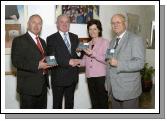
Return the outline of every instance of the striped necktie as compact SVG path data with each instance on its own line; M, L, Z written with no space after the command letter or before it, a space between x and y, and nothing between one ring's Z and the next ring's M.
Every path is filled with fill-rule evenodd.
M36 36L37 44L37 46L40 52L41 52L42 58L44 58L44 51L40 41L38 36Z
M37 44L36 44L42 56L42 60L45 56L44 49L43 48L40 41L38 36L36 36ZM47 74L48 72L48 70L47 69L43 69L43 74Z
M64 41L70 53L71 53L71 47L69 42L67 38L67 34L65 32L64 35Z

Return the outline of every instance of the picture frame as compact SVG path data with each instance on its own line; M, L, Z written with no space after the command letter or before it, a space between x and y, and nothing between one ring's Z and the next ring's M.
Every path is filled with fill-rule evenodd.
M12 44L13 39L21 34L21 24L5 24L5 54L10 54L11 52L10 51Z
M59 15L63 14L67 15L70 19L70 23L79 24L85 24L92 19L99 19L99 6L97 5L63 5L59 6L61 5L56 5L56 19Z
M155 49L155 21L152 21L151 24L151 29L150 40L151 41L147 42L147 48L150 49Z
M130 13L127 13L127 17L128 21L127 19L128 23L128 30L132 32L133 32L138 35L141 31L141 25L139 23L139 19L140 21L139 15L134 14Z
M14 75L15 77L16 73L16 68L12 65L11 56L11 50L13 39L18 36L20 36L20 35L25 33L26 32L27 20L27 5L5 5L5 61L6 59L5 66L5 75Z
M23 5L5 5L5 55L9 55L11 54L11 50L13 39L18 36L26 32L26 28L27 24L26 26L27 16L27 6Z

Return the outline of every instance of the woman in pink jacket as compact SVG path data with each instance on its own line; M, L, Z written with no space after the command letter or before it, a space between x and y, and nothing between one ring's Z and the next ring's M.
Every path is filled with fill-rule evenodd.
M105 83L106 69L105 54L107 49L109 45L109 41L101 37L102 35L102 29L101 22L98 20L93 19L87 23L87 28L89 35L89 36L91 39L91 41L89 43L89 47L88 49L84 49L85 54L81 60L80 62L80 66L85 66L86 68L86 74L90 96L91 100L92 108L97 109L104 109L108 108L108 99L107 92L104 85Z

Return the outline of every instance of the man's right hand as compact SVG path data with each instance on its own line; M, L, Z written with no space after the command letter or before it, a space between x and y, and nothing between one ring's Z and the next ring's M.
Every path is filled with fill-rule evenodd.
M78 66L80 64L80 60L78 59L70 59L69 64L70 65L73 67Z
M43 59L39 61L39 64L38 69L46 69L53 66L48 65L45 61L45 58L43 58Z

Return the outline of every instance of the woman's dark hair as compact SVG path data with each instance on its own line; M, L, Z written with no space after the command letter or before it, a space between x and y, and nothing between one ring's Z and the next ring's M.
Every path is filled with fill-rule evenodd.
M87 25L87 29L89 32L89 27L93 25L96 25L99 31L99 32L98 36L101 37L102 35L102 26L100 21L96 19L90 19L92 20L88 21Z

